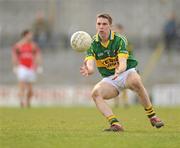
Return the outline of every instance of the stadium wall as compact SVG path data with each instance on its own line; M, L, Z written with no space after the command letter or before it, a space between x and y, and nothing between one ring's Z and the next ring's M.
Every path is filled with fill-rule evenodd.
M1 40L0 45L6 46L14 40L16 40L18 35L24 28L31 27L32 23L34 20L37 12L40 10L44 12L46 17L49 18L51 17L53 22L53 28L55 36L61 37L62 39L67 36L67 37L73 32L77 30L85 30L93 35L95 31L94 25L95 23L95 17L97 13L104 12L110 13L113 17L115 23L120 23L124 25L130 38L141 39L143 44L145 38L156 38L160 36L162 32L162 27L166 20L166 16L172 11L176 11L179 15L180 10L175 8L178 8L179 0L173 0L169 1L165 0L125 0L127 1L121 0L75 0L77 1L71 0L0 0L0 20Z
M34 95L31 102L32 102L32 107L49 106L93 106L95 105L92 100L90 95L92 90L93 86L82 85L78 86L58 86L52 85L54 86L42 87L35 87L34 91L35 89ZM152 97L151 98L154 105L159 106L180 106L180 91L179 93L180 88L180 84L173 84L169 85L169 84L164 85L160 84L162 85L157 85L153 87L152 93ZM1 86L0 87L0 106L19 107L19 101L17 93L18 92L17 87ZM137 98L135 94L131 91L128 91L128 100L127 100L129 105L132 105L137 103ZM110 105L114 105L114 99L106 101ZM123 106L123 98L121 98L119 102L121 106L122 104Z
M42 87L35 87L34 91L34 95L31 102L32 107L47 106L95 106L95 105L91 98L91 91L93 87L93 86L84 85L76 86L68 86L70 85L64 86L58 86L52 85L54 86ZM18 92L17 87L1 86L0 87L0 106L19 107L20 105L18 97ZM128 92L128 98L129 96L128 102L129 104L133 104L137 101L134 100L136 99L133 92L129 91ZM107 100L108 105L114 105L114 100ZM122 101L121 99L120 102Z

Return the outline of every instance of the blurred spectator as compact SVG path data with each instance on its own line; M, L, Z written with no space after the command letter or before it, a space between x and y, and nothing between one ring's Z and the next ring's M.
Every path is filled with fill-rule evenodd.
M33 24L32 29L34 33L34 37L35 43L36 41L41 49L48 48L51 44L52 31L51 28L50 23L45 17L43 12L38 12L36 16L36 18Z
M164 26L163 33L164 31L164 33L165 49L168 50L170 50L173 46L175 39L176 41L177 33L176 35L177 28L176 19L176 15L173 13L171 13L168 17L168 18Z
M128 107L129 106L128 99L128 94L126 89L124 89L119 96L115 99L114 100L115 107L118 107L120 102L119 99L122 99L124 107ZM125 32L124 27L120 24L114 24L116 25L112 26L112 30L118 33L122 36L125 36ZM128 45L126 47L129 53L129 56L132 56L133 54L133 48L132 44L128 41Z
M126 36L125 33L124 27L120 24L114 24L116 25L112 26L112 30L119 33L120 35L125 36ZM127 51L128 49L129 55L133 55L133 44L132 46L131 41L130 43L128 39Z
M179 51L180 51L180 23L177 23L176 30L176 46Z

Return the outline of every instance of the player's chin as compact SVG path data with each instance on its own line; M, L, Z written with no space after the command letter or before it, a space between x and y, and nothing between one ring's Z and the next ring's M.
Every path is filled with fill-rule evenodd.
M101 35L104 35L104 31L99 31L100 36Z

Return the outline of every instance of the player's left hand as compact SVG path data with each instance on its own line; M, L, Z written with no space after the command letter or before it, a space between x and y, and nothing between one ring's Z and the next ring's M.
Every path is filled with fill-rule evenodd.
M117 79L121 72L120 73L119 67L116 67L114 77L111 79L113 80Z

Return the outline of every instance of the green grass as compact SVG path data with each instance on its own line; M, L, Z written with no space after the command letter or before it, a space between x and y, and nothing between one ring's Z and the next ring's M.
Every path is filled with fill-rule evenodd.
M164 121L166 125L161 129L156 129L151 126L148 120L144 114L143 107L137 106L135 107L131 107L127 109L119 108L114 110L120 120L125 128L125 132L121 133L109 133L101 131L108 126L106 119L94 108L77 107L71 108L33 108L29 109L11 108L0 108L0 147L3 148L118 148L116 147L123 148L180 148L180 107L172 108L156 108L156 111L158 114Z

